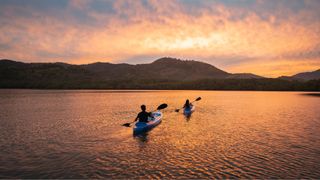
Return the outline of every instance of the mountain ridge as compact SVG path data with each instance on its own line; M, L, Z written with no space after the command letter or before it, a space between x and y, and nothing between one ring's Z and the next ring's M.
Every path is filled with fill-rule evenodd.
M305 81L317 79L320 79L320 69L317 70L308 72L304 72L298 73L294 75L290 76L281 76L278 78L288 80Z
M99 62L87 64L76 65L58 62L56 63L27 63L5 59L0 61L0 88L37 88L70 89L86 89L90 88L97 89L178 89L199 89L244 90L317 90L320 86L317 81L309 83L310 79L305 83L301 82L295 78L267 78L249 73L230 73L222 70L210 64L192 60L183 60L165 57L156 60L151 63L134 65L123 63L119 64L115 64L107 62Z
M178 72L174 73L172 72L168 72L169 70L174 71L177 69L181 71L180 73L184 70L183 74L178 75L181 80L182 76L188 77L188 70L190 75L198 75L197 77L192 79L217 78L232 78L234 74L236 78L263 78L263 77L249 73L229 73L218 68L210 64L204 62L192 60L182 60L174 58L167 57L163 57L156 60L150 63L133 65L133 64L122 63L116 64L108 62L96 62L87 64L83 64L77 65L59 62L37 63L38 62L32 63L26 63L18 61L5 59L0 60L1 64L9 64L13 65L14 63L22 65L55 65L72 66L76 67L77 66L96 73L105 71L106 69L111 70L107 68L114 68L117 70L125 70L122 68L127 68L128 72L133 73L137 71L143 71L148 72L148 68L154 71L162 70L162 73L169 73L176 76ZM132 70L136 67L136 71ZM158 67L152 67L156 65ZM109 73L104 75L110 75ZM185 79L188 80L188 78Z
M103 72L107 68L118 66L117 70L125 68L128 68L129 72L135 67L141 71L147 71L147 69L154 65L158 66L159 64L163 68L180 68L175 66L184 65L186 66L182 67L190 71L191 66L195 65L199 67L206 68L208 75L212 75L214 77L197 77L200 78L218 78L216 79L224 78L233 79L231 78L237 79L264 78L266 77L261 76L251 73L230 73L222 70L208 63L203 62L194 60L182 60L177 58L165 57L157 59L150 63L140 64L117 63L105 62L96 62L85 64L75 65L77 64L70 64L62 62L34 62L28 63L14 60L6 59L0 59L1 66L8 65L30 65L34 66L49 65L60 65L66 67L71 67L69 66L77 67L81 67L87 70L94 72ZM320 69L314 71L297 73L297 74L290 76L282 76L278 77L279 79L292 80L305 80L320 79ZM216 71L210 74L208 71ZM193 71L195 70L193 67Z

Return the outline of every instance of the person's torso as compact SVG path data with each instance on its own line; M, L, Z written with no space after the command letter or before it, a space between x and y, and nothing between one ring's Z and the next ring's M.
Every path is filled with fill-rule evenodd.
M140 112L138 116L139 118L139 122L148 122L148 118L150 114L150 113L143 111L141 112Z
M187 102L184 106L184 108L188 108L189 109L190 108L190 104L187 104Z

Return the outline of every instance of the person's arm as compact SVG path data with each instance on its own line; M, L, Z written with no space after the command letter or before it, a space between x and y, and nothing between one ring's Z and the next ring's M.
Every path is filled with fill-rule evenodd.
M137 121L139 118L140 112L135 119L134 121Z

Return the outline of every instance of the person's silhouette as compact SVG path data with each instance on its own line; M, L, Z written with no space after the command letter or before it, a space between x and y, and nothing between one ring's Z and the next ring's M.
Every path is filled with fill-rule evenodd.
M152 117L152 113L150 112L146 112L146 107L145 105L141 105L141 110L142 110L137 116L134 121L140 120L138 121L141 122L146 122L147 124L148 120L148 117Z
M184 108L188 108L189 109L192 105L189 101L189 99L187 99L183 107Z

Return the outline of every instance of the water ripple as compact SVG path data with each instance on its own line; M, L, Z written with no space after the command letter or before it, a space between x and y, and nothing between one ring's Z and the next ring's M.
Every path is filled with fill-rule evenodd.
M53 91L41 93L17 90L13 93L0 93L0 178L53 178L134 179L277 179L302 179L309 178L320 179L319 157L320 153L320 116L317 110L320 105L319 99L286 92L229 92L183 91L107 93L103 93L86 91L68 92ZM132 136L132 129L119 126L124 123L132 121L141 104L146 104L151 109L158 106L160 102L167 102L172 109L165 110L163 122L149 133L139 136ZM186 97L192 98L202 96L202 100L196 103L197 108L190 118L186 118L181 114L174 112L175 107L180 107Z

